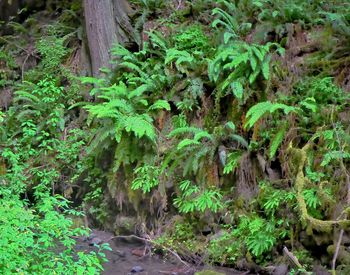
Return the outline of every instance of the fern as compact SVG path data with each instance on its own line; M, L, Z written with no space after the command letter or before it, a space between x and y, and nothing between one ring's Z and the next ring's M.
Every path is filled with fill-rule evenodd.
M159 174L159 168L154 166L146 165L145 165L136 169L134 172L137 177L133 180L131 188L134 190L142 189L143 193L147 193L151 191L151 189L159 184L159 178L158 180Z
M321 163L321 167L322 165L323 167L329 165L332 161L337 160L349 159L350 157L350 153L341 151L329 151L331 152L327 152L323 157L323 159Z
M181 196L174 199L174 205L178 207L180 212L185 213L189 213L198 211L201 212L205 212L207 209L216 212L220 209L223 208L223 204L221 202L222 198L222 194L218 190L212 189L208 189L201 191L197 186L192 184L190 180L185 180L180 183L179 187L182 192Z
M145 136L149 138L153 141L155 141L156 136L153 124L152 125L153 120L149 115L145 114L140 114L142 115L133 116L129 116L125 118L125 123L124 127L127 132L132 132L134 133L136 137L141 138Z
M214 59L209 63L208 74L211 81L216 82L220 82L220 90L225 96L231 92L239 99L243 99L243 87L246 85L252 85L260 74L267 80L270 76L270 70L269 72L271 58L270 49L276 47L278 52L282 52L282 48L276 43L268 43L265 45L250 44L240 41L236 41L231 45L219 48L218 52Z
M269 150L269 158L272 159L275 155L278 149L278 148L282 142L284 138L285 134L287 130L287 128L285 124L284 126L279 129L271 141L270 147Z
M306 205L311 209L316 209L321 205L321 201L319 199L317 195L317 190L313 188L314 189L307 189L303 191L303 195L305 200Z
M228 174L234 172L235 170L239 165L239 161L242 155L241 152L235 152L228 154L227 159L227 163L224 168L223 172L224 174Z
M202 131L202 129L195 127L186 127L188 126L184 127L177 128L172 131L168 134L168 138L170 138L181 135L186 134L196 134Z
M253 127L256 122L263 117L266 113L270 113L271 114L277 111L278 110L283 110L284 113L287 114L290 112L295 112L297 109L294 107L279 103L272 103L269 101L265 101L267 102L261 102L255 105L249 109L246 115L247 121L245 124L245 128L249 128Z
M155 110L164 109L168 111L172 110L171 109L170 104L165 100L157 100L154 104L150 106L148 110L151 111Z
M213 8L212 15L216 15L218 18L215 19L212 23L212 27L216 28L216 27L220 25L224 27L226 31L224 34L224 43L226 44L232 39L236 39L238 36L237 32L239 28L239 24L235 18L227 12L222 9L218 7L214 9ZM222 2L229 11L231 13L235 13L236 11L236 7L233 3L226 1L219 1Z
M101 87L99 90L100 95L98 97L105 101L94 105L88 104L84 108L88 110L90 114L90 122L93 118L102 119L110 119L114 124L114 128L113 135L116 141L120 142L124 131L127 133L133 133L138 138L146 137L154 142L156 138L155 129L153 125L153 119L147 112L151 110L157 110L163 108L169 109L169 104L163 100L156 101L152 106L148 107L149 103L143 96L147 89L147 86L141 86L131 91L130 91L125 83L119 81L119 84L114 84L108 87ZM107 137L104 135L99 135L104 137L104 141ZM108 131L109 135L113 132Z

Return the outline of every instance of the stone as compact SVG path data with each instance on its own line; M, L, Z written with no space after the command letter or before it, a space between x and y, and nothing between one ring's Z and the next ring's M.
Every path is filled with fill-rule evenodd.
M91 239L89 243L89 246L99 245L103 243L104 242L100 239L96 237L95 237Z
M140 266L135 266L131 269L131 273L139 273L143 271L144 269Z
M284 264L279 264L281 265L277 265L274 269L272 273L274 275L287 275L288 273L288 265Z
M117 255L122 258L126 257L126 252L125 251L121 251L117 250L112 252L116 255Z
M203 271L196 272L195 275L227 275L224 273L211 270L201 270Z

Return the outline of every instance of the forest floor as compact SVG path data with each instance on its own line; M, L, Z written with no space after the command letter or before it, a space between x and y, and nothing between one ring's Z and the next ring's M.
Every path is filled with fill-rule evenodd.
M205 269L206 270L212 270L218 274L235 275L246 274L248 273L226 268L214 268L201 266L199 267L194 266L186 267L172 259L165 259L159 255L145 256L141 256L140 252L144 250L144 244L136 240L117 240L113 238L113 234L105 231L94 230L90 236L89 240L85 239L79 239L77 242L77 246L79 250L91 251L95 249L93 245L94 242L108 242L112 250L105 252L108 262L104 264L104 270L103 274L108 275L126 275L130 274L151 275L165 274L176 275L191 275L198 271Z

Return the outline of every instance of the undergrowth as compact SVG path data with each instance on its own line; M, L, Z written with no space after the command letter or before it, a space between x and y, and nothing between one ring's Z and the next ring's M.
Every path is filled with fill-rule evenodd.
M268 270L269 265L282 263L283 247L287 247L301 262L301 269L311 271L314 265L322 265L329 269L335 243L333 236L349 225L347 196L349 181L350 137L348 123L349 109L348 46L350 30L349 4L334 0L331 4L321 1L179 1L178 7L171 1L133 1L136 10L134 18L135 29L142 31L134 36L145 38L134 42L139 46L137 50L117 44L111 49L113 69L107 70L99 77L76 77L65 65L74 51L66 46L75 44L76 34L58 24L49 27L36 40L33 55L41 59L30 71L22 72L15 60L15 54L6 43L0 45L1 78L0 87L13 89L13 101L0 112L0 213L6 222L0 225L5 239L1 247L0 266L4 272L51 270L64 274L75 272L92 274L102 269L101 261L105 259L101 251L94 254L75 253L73 235L86 233L85 229L74 229L66 213L80 215L82 209L94 225L118 232L116 217L136 215L135 232L153 237L155 242L176 252L189 262L218 264L244 269ZM346 270L348 252L342 242L339 269ZM80 211L70 210L67 198L80 203ZM155 28L139 30L146 20L156 21ZM11 244L18 242L22 235L18 255ZM321 248L322 258L314 251Z

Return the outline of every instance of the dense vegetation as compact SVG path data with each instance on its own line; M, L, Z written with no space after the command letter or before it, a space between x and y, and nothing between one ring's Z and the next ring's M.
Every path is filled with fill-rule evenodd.
M269 273L269 266L284 262L290 265L291 272L307 272L317 268L346 274L350 272L349 234L350 174L349 170L350 148L349 108L350 74L350 3L343 1L266 0L214 1L208 0L176 1L132 0L133 43L126 45L117 44L111 49L113 68L102 68L100 76L89 76L80 55L83 49L84 38L81 17L83 11L80 1L63 1L57 6L48 4L45 10L29 14L21 21L9 21L5 27L10 30L0 38L0 157L0 273L51 274L52 269L59 274L97 274L105 258L101 246L98 253L76 252L74 236L87 234L87 230L75 224L79 215L87 215L91 226L113 231L117 234L135 233L151 238L154 243L176 252L187 262L215 264ZM300 261L293 265L283 255L284 246Z

